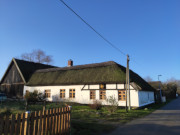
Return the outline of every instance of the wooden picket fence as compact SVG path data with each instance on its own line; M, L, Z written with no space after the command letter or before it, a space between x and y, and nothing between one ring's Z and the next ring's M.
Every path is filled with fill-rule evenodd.
M70 131L71 111L69 107L64 107L66 108L49 109L51 110L42 111L38 111L30 113L31 114L25 113L15 115L7 116L4 118L0 117L0 135L55 135L70 134Z

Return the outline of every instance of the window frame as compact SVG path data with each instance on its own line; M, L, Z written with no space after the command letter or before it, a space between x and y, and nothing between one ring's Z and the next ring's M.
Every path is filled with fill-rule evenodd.
M46 98L51 98L51 89L47 89L44 91L45 97Z
M122 89L124 90L118 90L118 101L126 101L126 90ZM120 94L120 92L121 92L121 93ZM121 96L121 97L120 98L120 96Z
M69 98L73 99L77 96L75 96L76 91L73 87L72 89L69 89Z
M65 93L66 90L64 89L60 89L60 96L59 94L60 99L64 99L66 94Z
M106 90L100 90L99 93L99 99L102 100L106 100ZM102 95L102 99L101 96L101 94ZM102 94L101 93L102 91Z
M90 90L90 100L95 100L96 98L96 90Z

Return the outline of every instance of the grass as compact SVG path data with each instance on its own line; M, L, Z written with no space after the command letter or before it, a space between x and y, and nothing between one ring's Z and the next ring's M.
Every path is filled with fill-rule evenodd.
M0 115L2 116L7 115L20 113L24 113L26 111L25 108L25 102L23 101L4 101L6 102L0 103ZM28 111L36 111L43 110L43 104L41 103L35 103L37 104L32 104L28 105ZM46 105L46 109L56 108L60 107L64 107L65 105L65 103L47 103Z
M119 108L118 109L115 113L111 114L110 115L106 108L107 107L103 107L99 110L91 109L90 106L86 105L82 105L75 103L69 103L72 107L72 111L71 116L72 119L71 124L72 129L71 130L72 135L75 134L82 135L86 134L87 135L96 134L100 134L103 132L107 132L105 133L112 131L117 125L126 123L134 119L146 116L147 115L159 108L170 102L170 100L165 103L161 104L154 104L147 106L144 108L137 109L133 109L127 112L126 113L125 109ZM1 104L0 105L0 115L7 115L21 113L25 112L25 103L22 101L15 101L17 102L11 101L7 101ZM47 109L53 108L64 107L66 103L47 103L46 108ZM27 110L34 111L42 110L43 106L43 105L38 103L36 104L29 105L29 109Z
M89 135L96 134L100 134L104 132L107 132L105 133L112 131L115 127L114 125L102 124L101 124L94 122L90 122L82 121L72 120L73 121L71 123L72 127L71 131L72 135Z

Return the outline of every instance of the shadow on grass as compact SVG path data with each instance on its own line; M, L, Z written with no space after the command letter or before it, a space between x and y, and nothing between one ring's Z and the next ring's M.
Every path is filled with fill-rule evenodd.
M111 132L112 130L116 128L116 126L107 124L103 124L87 122L83 121L72 120L71 123L71 131L72 135L90 135L99 134Z

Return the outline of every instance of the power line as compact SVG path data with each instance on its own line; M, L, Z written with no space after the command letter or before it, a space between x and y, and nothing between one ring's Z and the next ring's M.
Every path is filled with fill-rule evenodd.
M126 56L126 54L117 47L111 42L96 30L87 22L79 15L69 6L62 0L59 0L71 11L82 21L91 29L105 41L112 47L118 51L122 54Z

